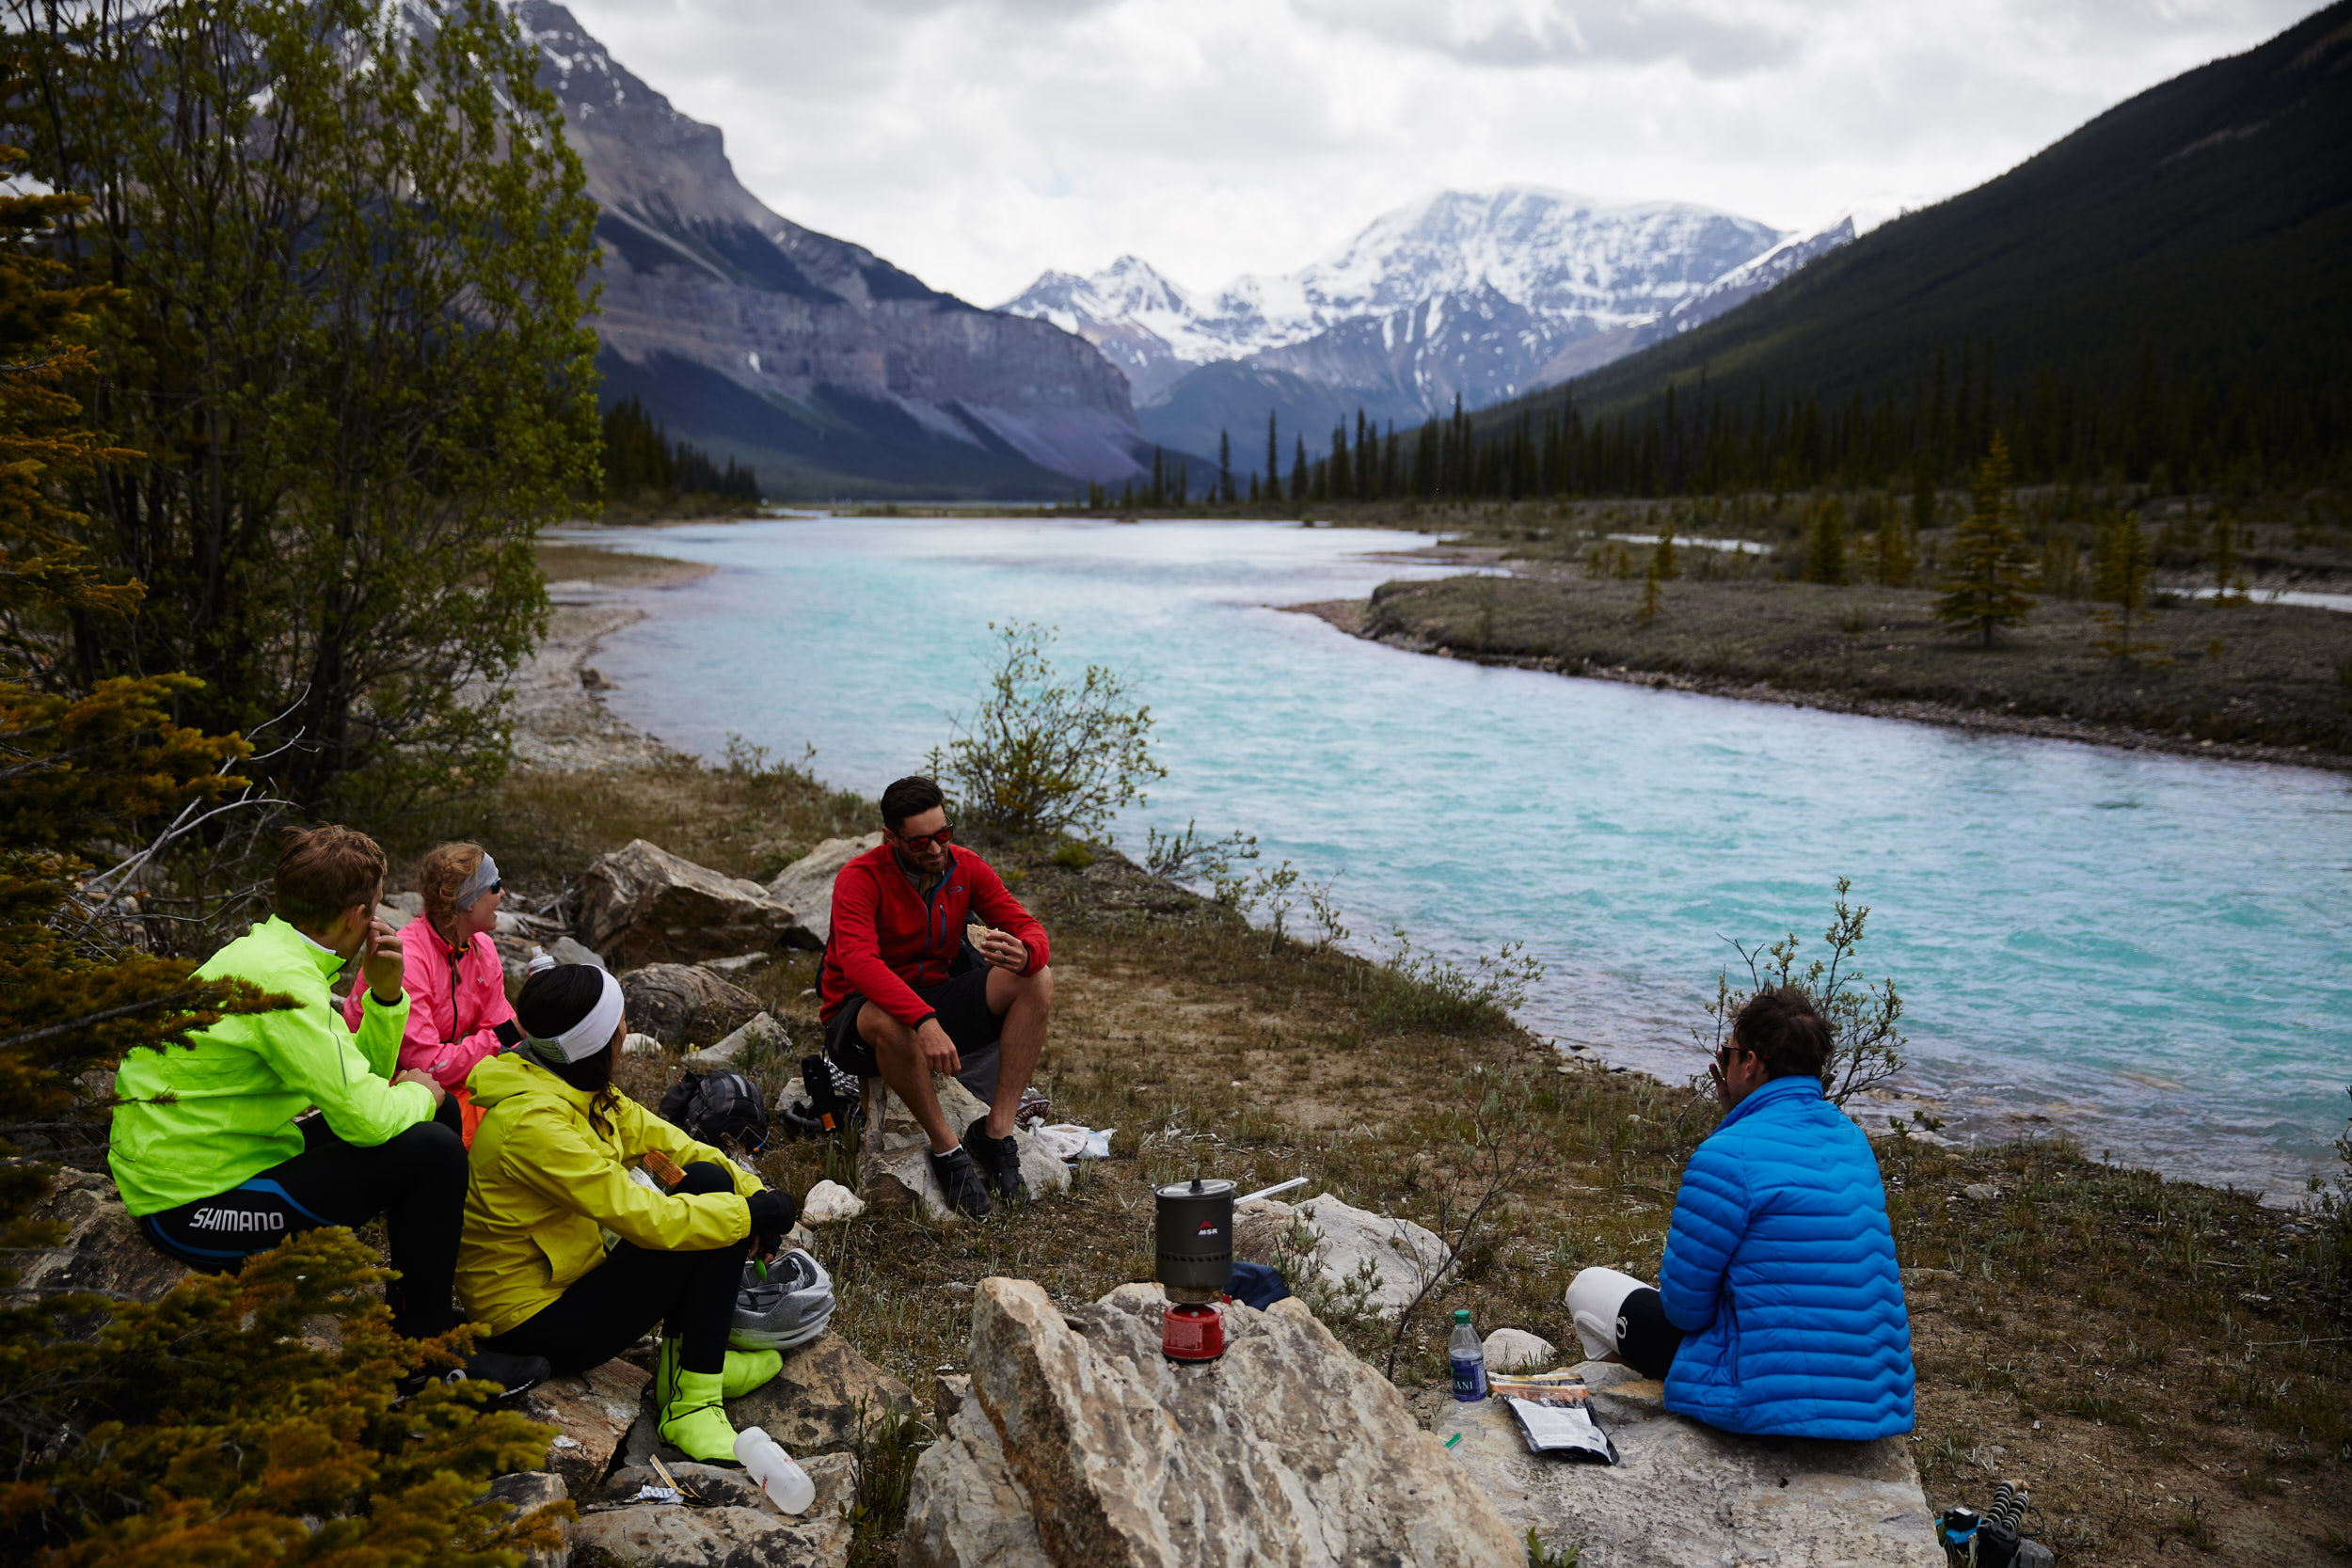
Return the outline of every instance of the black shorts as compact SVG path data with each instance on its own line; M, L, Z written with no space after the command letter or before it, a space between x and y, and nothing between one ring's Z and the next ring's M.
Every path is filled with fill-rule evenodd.
M989 966L982 962L961 969L935 987L916 988L915 994L932 1010L961 1054L969 1058L997 1044L1002 1015L991 1012L987 999ZM880 1077L879 1064L872 1049L858 1032L855 1020L867 999L853 993L824 1025L824 1046L827 1056L845 1070L862 1079Z

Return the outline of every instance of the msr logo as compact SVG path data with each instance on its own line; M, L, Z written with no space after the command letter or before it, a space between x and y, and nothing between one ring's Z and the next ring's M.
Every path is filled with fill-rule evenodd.
M200 1209L194 1213L190 1223L192 1228L226 1232L282 1231L285 1227L285 1216L278 1212Z
M1201 1222L1198 1228L1197 1237L1214 1237L1219 1233L1219 1227L1214 1220Z

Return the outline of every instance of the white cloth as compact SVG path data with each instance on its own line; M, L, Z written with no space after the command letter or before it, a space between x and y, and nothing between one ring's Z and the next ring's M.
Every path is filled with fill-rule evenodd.
M1587 1359L1598 1359L1618 1350L1623 1304L1633 1291L1651 1288L1645 1282L1616 1270L1593 1266L1578 1273L1567 1289L1565 1299Z
M1079 1124L1047 1124L1037 1129L1033 1134L1054 1157L1066 1162L1080 1158L1107 1159L1109 1138L1116 1129L1091 1130Z

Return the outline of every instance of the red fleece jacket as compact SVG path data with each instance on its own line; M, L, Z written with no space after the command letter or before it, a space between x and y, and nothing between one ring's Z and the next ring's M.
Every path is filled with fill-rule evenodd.
M932 1013L914 991L944 982L961 947L965 924L974 917L1022 941L1029 955L1024 974L1033 974L1049 961L1045 929L1008 891L1000 878L979 856L956 845L947 847L952 863L943 883L926 897L899 866L894 847L887 842L846 863L834 882L829 938L820 974L820 1018L829 1019L853 995L861 995L910 1028Z

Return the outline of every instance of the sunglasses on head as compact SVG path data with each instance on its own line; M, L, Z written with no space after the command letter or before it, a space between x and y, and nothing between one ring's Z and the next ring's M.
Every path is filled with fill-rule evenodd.
M918 848L935 846L943 847L950 844L957 830L955 824L949 823L934 833L927 834L914 834L901 832L898 835L900 843L911 848Z

